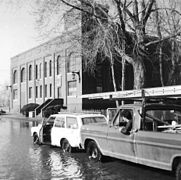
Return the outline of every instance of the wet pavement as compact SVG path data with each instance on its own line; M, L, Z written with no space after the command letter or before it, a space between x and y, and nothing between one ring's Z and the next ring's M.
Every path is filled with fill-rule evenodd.
M104 162L100 162L96 163L89 160L84 152L76 152L71 154L67 153L64 153L58 148L45 145L34 145L32 142L32 138L30 132L30 128L36 124L36 121L31 121L32 119L27 119L19 117L7 116L2 116L0 122L0 179L7 180L53 180L66 179L89 180L95 179L106 180L154 180L159 180L163 179L166 180L170 180L175 179L173 175L169 172L147 167L115 159L108 159Z

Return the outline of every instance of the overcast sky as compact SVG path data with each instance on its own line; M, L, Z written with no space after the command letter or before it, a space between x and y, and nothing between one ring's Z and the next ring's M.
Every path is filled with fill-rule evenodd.
M37 32L35 31L34 24L34 19L28 12L30 7L27 4L22 7L11 7L5 4L0 4L0 50L1 54L0 58L0 84L4 84L5 82L9 84L10 84L10 58L18 54L35 46L41 43L37 41Z

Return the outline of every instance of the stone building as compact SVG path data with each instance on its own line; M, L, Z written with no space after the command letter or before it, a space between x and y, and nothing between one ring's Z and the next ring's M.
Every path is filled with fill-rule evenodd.
M81 49L80 45L76 39L72 39L73 35L80 35L81 31L80 25L80 21L76 23L76 19L70 19L70 17L75 17L66 13L64 16L65 22L64 26L64 30L61 36L55 38L34 48L22 53L15 56L11 58L11 98L10 103L11 111L16 112L20 112L20 110L25 104L32 103L43 104L47 99L63 98L63 105L67 107L71 111L80 111L82 108L82 104L80 96L82 93L82 61L80 53ZM74 22L75 23L71 23L70 20Z

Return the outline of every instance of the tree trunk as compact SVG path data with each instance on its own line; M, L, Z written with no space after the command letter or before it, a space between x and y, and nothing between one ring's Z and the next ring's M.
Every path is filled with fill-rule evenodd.
M145 81L144 63L143 60L144 62L143 58L147 55L145 53L144 38L145 34L144 27L143 25L139 23L135 23L135 30L136 35L137 47L133 53L135 58L135 61L133 65L134 77L134 89L140 89L144 87Z
M140 56L135 62L133 66L134 76L134 89L139 89L144 88L145 81L145 77L144 66L143 61Z
M159 66L160 76L161 86L164 86L163 71L163 67L162 58L162 47L163 46L159 45Z
M111 63L110 62L111 66L111 72L113 84L114 92L118 91L117 90L115 78L114 68L114 64L112 54L110 50L109 51L110 55L110 59ZM119 103L117 99L116 101L116 105L117 109L119 107Z
M175 42L176 41L172 40L171 45L171 69L169 73L168 82L167 80L167 85L175 85L176 81L175 83L175 79L176 79L174 75L176 70L176 66L175 53Z

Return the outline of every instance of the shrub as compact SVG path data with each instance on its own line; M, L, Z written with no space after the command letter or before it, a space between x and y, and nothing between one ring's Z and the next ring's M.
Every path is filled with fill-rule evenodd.
M26 116L28 116L28 114L30 111L34 111L39 105L39 104L34 103L30 103L25 105L21 108L20 113L21 113Z
M57 105L53 106L50 106L45 109L43 113L43 116L47 118L51 115L54 114L58 114L56 113L60 112L60 110L62 107L62 105Z

